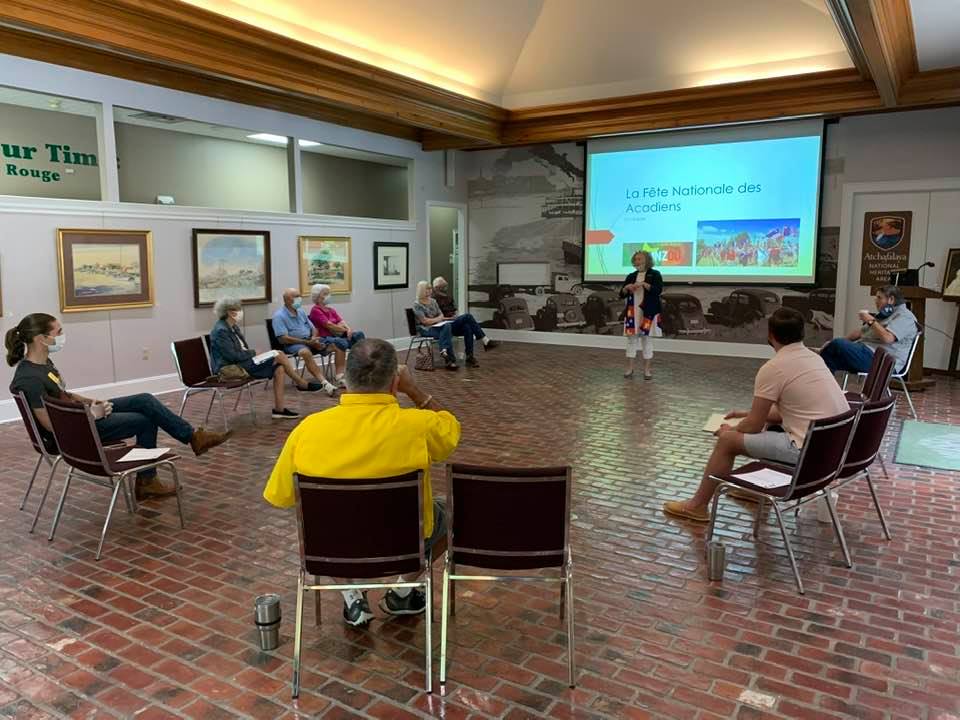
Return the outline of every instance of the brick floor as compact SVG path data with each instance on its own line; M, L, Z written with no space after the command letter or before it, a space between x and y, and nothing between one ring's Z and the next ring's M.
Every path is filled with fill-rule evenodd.
M718 527L731 555L723 584L705 581L702 528L665 518L660 503L692 490L712 443L700 427L709 412L747 404L757 361L659 355L655 382L623 381L617 352L511 344L480 357L483 367L476 371L418 373L424 385L464 421L459 461L573 465L579 688L565 687L565 637L552 595L528 587L474 587L461 593L451 640L450 680L444 692L423 694L421 619L376 620L368 631L349 631L338 621L338 598L327 595L325 625L305 624L304 691L296 704L289 697L297 539L292 514L269 507L259 498L264 480L290 426L260 414L257 427L238 417L236 440L200 460L185 456L187 529L179 530L172 501L149 502L137 517L118 511L100 563L92 560L108 494L99 488L76 484L54 543L45 541L54 503L50 500L36 534L27 535L31 514L16 509L34 457L18 424L0 426L0 445L8 488L0 507L0 717L275 718L283 717L466 718L888 718L954 720L960 716L960 488L958 474L892 464L902 407L884 447L892 477L878 489L895 538L885 542L863 487L843 491L839 505L856 567L847 570L828 527L802 514L793 535L808 593L797 596L781 540L768 522L757 545L750 538L751 506L727 503ZM283 594L283 644L275 653L260 653L252 631L252 598L270 590ZM922 418L960 425L960 382L940 379L934 391L916 396ZM297 395L305 410L319 410L333 403L324 397ZM197 400L190 419L199 420L202 401Z

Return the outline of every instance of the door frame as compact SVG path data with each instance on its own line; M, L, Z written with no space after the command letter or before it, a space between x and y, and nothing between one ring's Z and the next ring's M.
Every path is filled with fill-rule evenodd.
M457 295L455 299L459 313L467 312L468 251L467 232L467 215L468 205L463 203L427 200L426 205L426 235L428 282L432 282L434 276L431 264L432 254L431 250L430 209L434 207L458 209L458 223L459 253L454 271L457 275Z

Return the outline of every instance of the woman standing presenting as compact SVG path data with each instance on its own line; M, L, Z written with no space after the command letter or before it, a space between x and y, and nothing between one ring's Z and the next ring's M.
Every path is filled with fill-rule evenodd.
M659 322L661 310L662 276L657 270L653 269L654 264L652 256L648 251L637 251L632 257L632 264L637 270L626 277L619 296L626 299L624 319L624 334L627 339L627 367L623 377L630 379L633 375L638 342L641 346L644 363L644 377L647 381L652 378L653 338L662 335Z

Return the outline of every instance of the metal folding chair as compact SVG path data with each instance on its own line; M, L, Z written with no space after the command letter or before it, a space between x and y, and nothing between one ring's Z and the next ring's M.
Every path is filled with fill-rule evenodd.
M21 392L14 394L14 401L20 413L32 445L38 454L37 460L23 497L19 506L19 510L23 510L30 494L41 465L45 463L50 469L50 477L53 476L61 459L59 452L53 440L46 440L38 425L33 411L30 407L25 395Z
M899 382L907 400L912 415L914 419L918 418L910 393L905 380L908 376L918 345L923 334L922 330L919 327L917 334L913 340L907 358L903 367L900 371L893 371L890 376L890 381L895 380ZM851 373L849 372L844 374L843 389L846 391L847 386L850 375L855 374L861 378L866 378L869 373ZM866 380L864 380L864 387L866 384Z
M575 686L575 662L573 564L569 539L572 475L570 467L523 468L489 467L454 464L448 466L447 533L448 546L443 579L442 604L440 683L446 682L447 639L449 616L455 613L455 583L482 581L547 583L560 585L559 613L561 620L566 617L568 649L568 680L570 688ZM557 570L557 575L480 575L458 573L460 566L502 571Z

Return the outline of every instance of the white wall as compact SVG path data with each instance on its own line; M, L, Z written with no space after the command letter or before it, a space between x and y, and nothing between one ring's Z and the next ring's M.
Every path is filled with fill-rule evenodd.
M192 308L190 230L194 227L265 229L271 231L274 304L248 307L245 317L251 341L259 347L267 346L263 320L274 308L284 287L297 284L297 234L349 236L353 238L353 293L336 299L340 312L367 335L393 338L407 334L403 309L410 304L416 280L427 277L425 204L429 200L466 202L465 183L448 188L443 185L443 153L424 153L417 143L315 121L308 119L0 54L0 84L103 103L110 119L113 105L167 113L214 124L244 127L411 159L411 221L376 220L154 206L124 203L0 197L0 264L4 301L0 328L4 333L27 312L44 311L59 315L55 240L57 227L149 229L154 233L156 305L147 309L67 314L64 319L70 345L56 360L72 387L109 385L131 379L169 375L175 371L168 347L171 340L208 331L213 321L209 311ZM372 243L379 240L411 243L411 290L372 291ZM0 373L0 418L12 411L7 388L13 371L4 365Z

